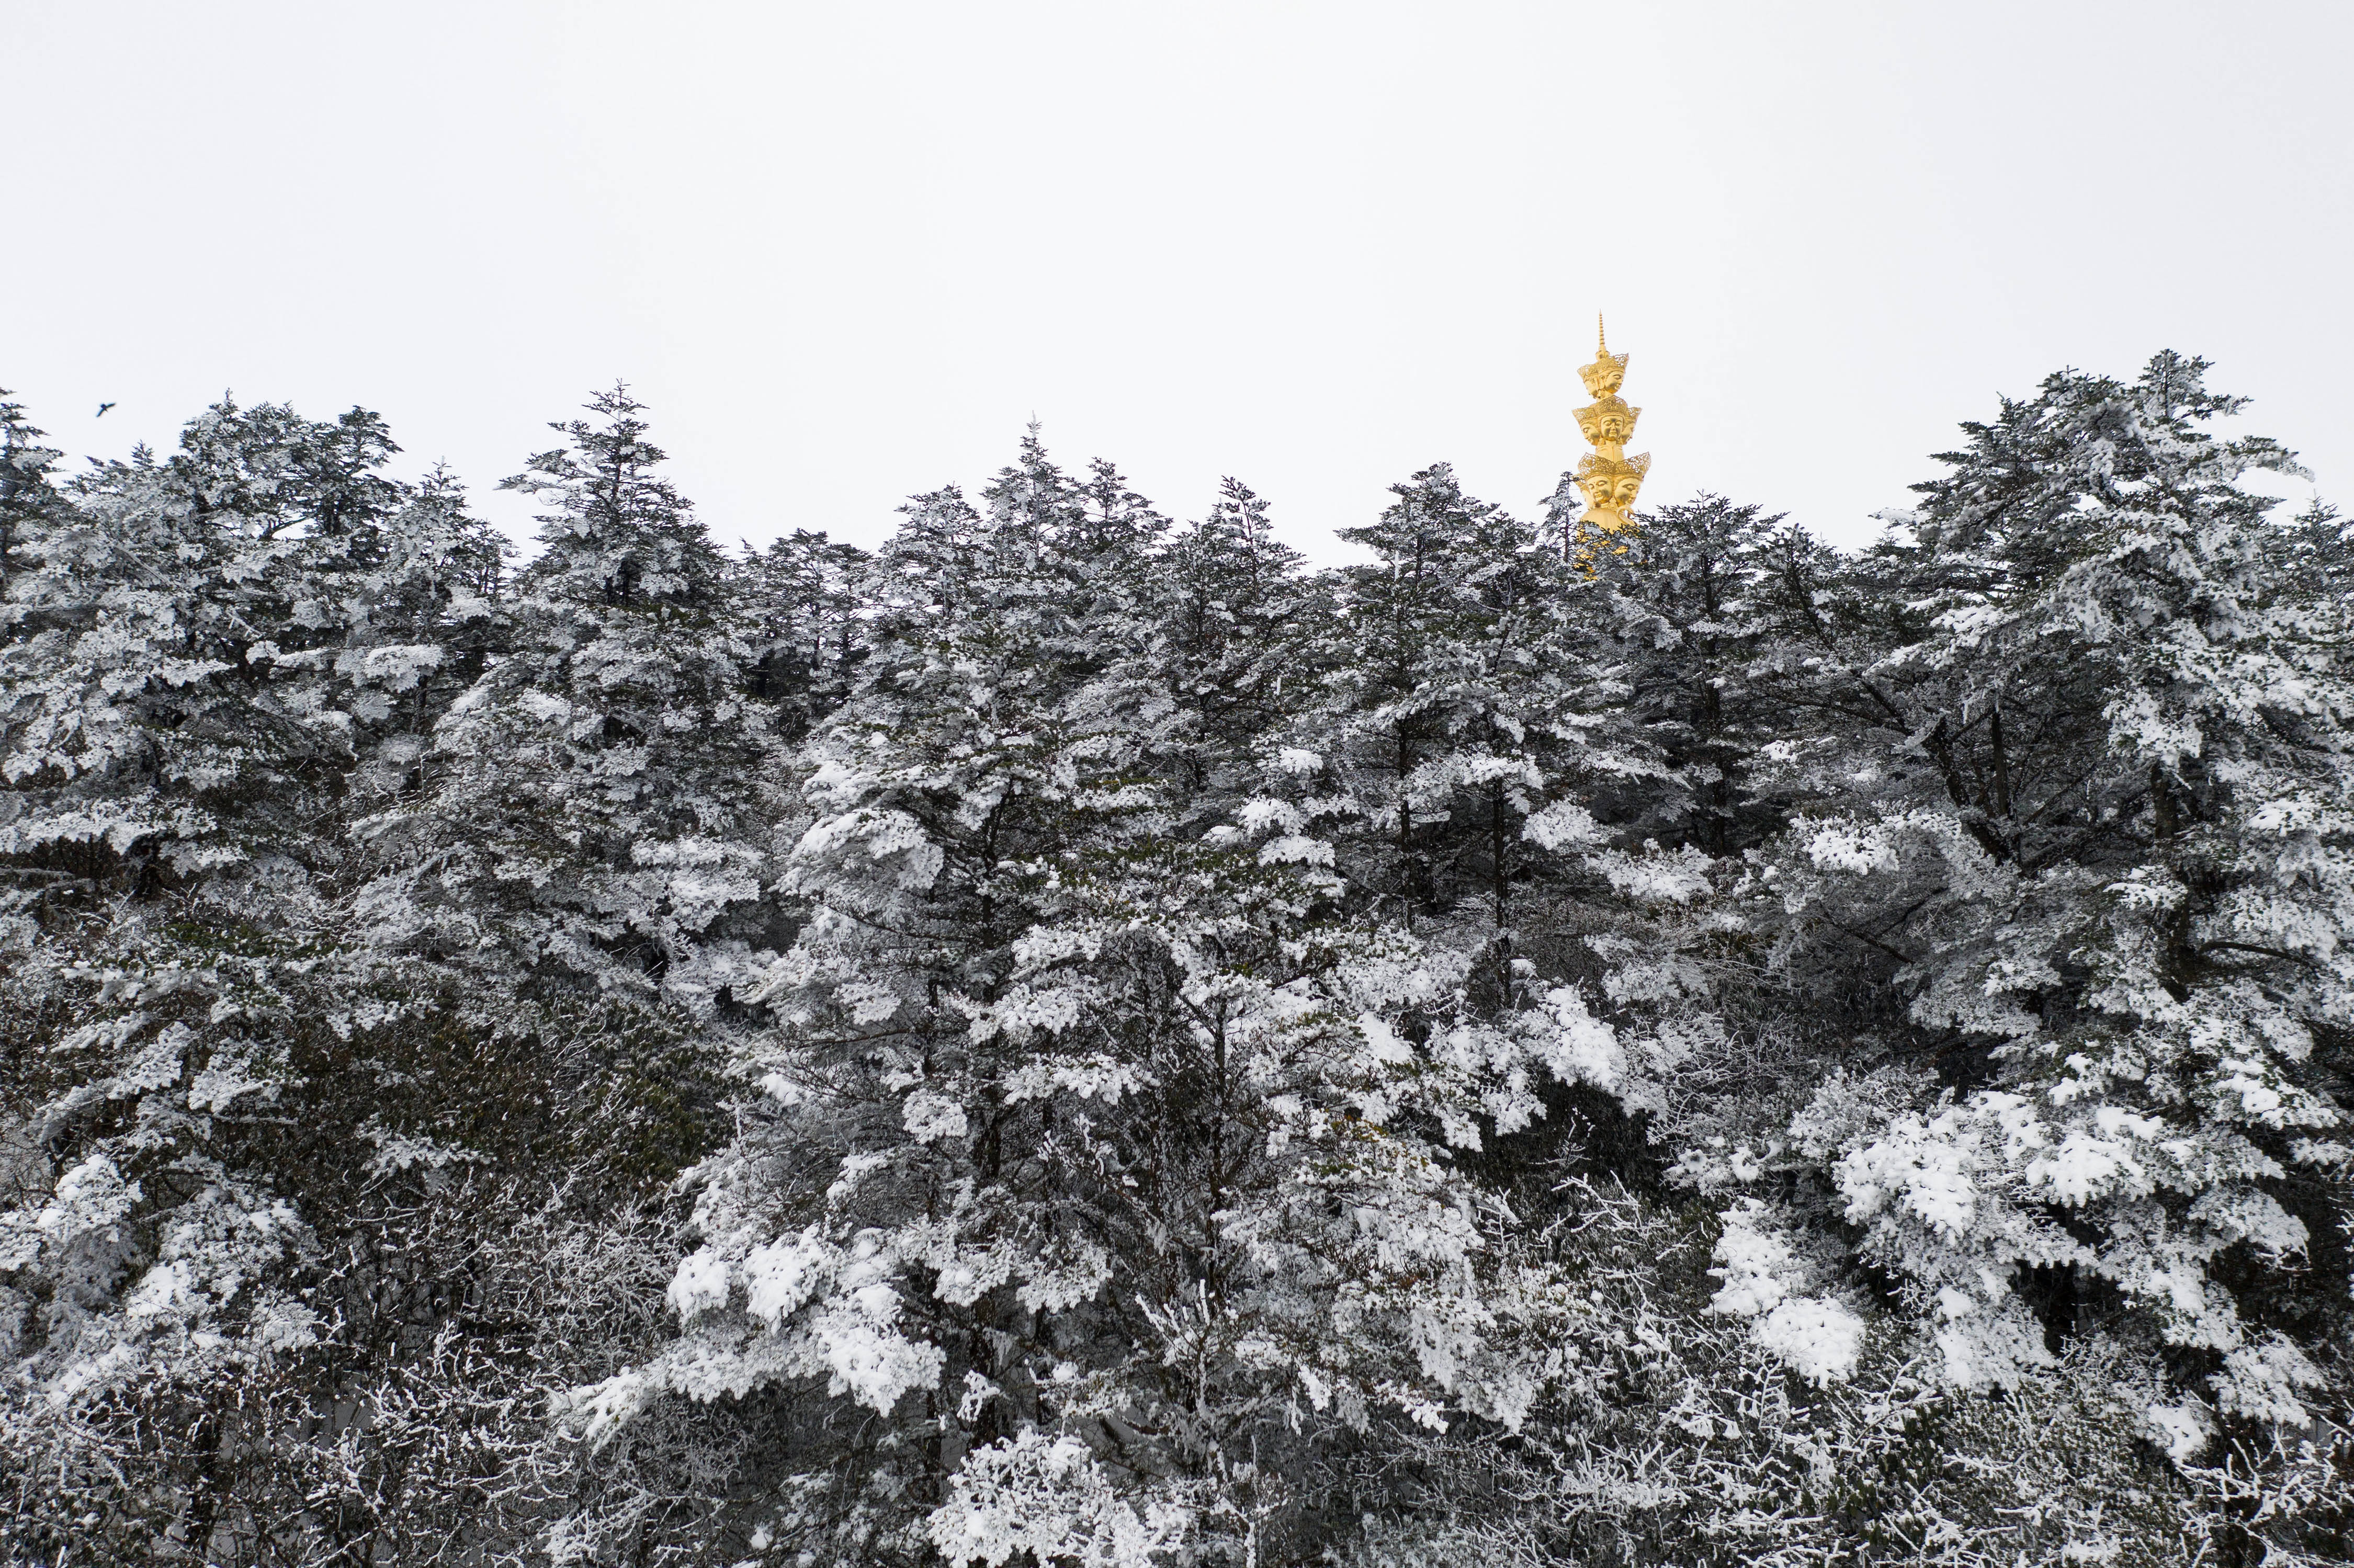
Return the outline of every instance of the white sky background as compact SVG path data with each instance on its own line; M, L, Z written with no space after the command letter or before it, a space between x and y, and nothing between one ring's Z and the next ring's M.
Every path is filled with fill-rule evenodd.
M873 545L906 493L993 472L1034 413L1067 468L1103 454L1172 515L1198 516L1228 472L1269 496L1286 536L1323 560L1416 468L1449 460L1473 492L1529 514L1584 450L1572 418L1596 310L1606 311L1654 463L1646 504L1710 489L1786 511L1836 543L1861 544L1967 419L2063 365L2128 375L2161 345L2215 359L2214 385L2257 398L2246 422L2301 450L2323 493L2354 505L2354 384L2342 371L2354 319L2354 4L1669 4L1288 3L887 4L224 4L0 0L0 127L11 164L0 239L0 378L72 455L160 446L224 387L325 417L358 402L388 417L410 472L446 458L503 526L528 537L526 508L493 490L592 388L623 376L647 403L677 480L720 536L763 541L799 525Z

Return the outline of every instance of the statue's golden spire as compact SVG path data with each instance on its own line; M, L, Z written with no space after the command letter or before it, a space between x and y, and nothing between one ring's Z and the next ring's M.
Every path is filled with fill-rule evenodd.
M1649 453L1628 458L1624 450L1641 412L1617 396L1630 355L1608 352L1602 316L1597 315L1597 353L1596 361L1580 368L1581 376L1595 402L1575 412L1586 441L1596 450L1581 460L1575 475L1588 505L1580 525L1582 529L1607 535L1633 526L1628 514L1634 504L1650 461Z

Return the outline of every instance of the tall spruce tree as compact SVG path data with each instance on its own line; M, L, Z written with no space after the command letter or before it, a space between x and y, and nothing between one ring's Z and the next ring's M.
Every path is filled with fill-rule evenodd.
M457 641L479 634L497 555L446 482L414 491L381 477L394 445L372 414L313 423L281 407L224 403L191 424L175 456L103 466L42 507L20 537L9 664L5 853L20 898L5 995L11 1171L22 1199L0 1221L16 1376L30 1398L10 1430L25 1526L10 1550L128 1561L172 1533L207 1550L259 1553L335 1532L300 1510L352 1388L349 1296L330 1286L344 1242L367 1224L368 1141L402 1098L350 1069L355 1043L385 1034L386 988L344 927L352 802L399 784Z
M758 972L753 946L768 929L765 825L745 781L758 777L772 747L770 705L753 695L755 654L729 564L680 495L654 471L665 455L649 442L642 408L619 387L591 400L593 418L557 425L567 444L533 458L528 471L504 482L544 504L540 554L515 581L510 644L440 721L426 767L430 787L371 819L363 829L382 867L364 900L382 943L434 954L497 948L525 991L613 991L705 1013Z
M1373 556L1372 563L1342 568L1339 613L1330 624L1328 696L1314 719L1317 751L1365 823L1351 847L1364 863L1348 868L1355 882L1387 899L1404 919L1467 917L1475 906L1490 935L1508 947L1516 885L1542 861L1597 841L1589 804L1597 785L1657 770L1646 747L1614 718L1620 677L1612 665L1579 656L1567 611L1574 574L1503 509L1469 496L1443 463L1393 489L1397 498L1376 524L1341 535Z
M1207 516L1172 536L1153 565L1150 599L1153 635L1143 655L1150 669L1140 676L1163 692L1170 709L1150 743L1181 798L1198 798L1212 809L1243 786L1238 771L1257 760L1268 737L1315 696L1314 626L1322 611L1319 586L1304 578L1302 557L1273 535L1267 502L1230 477Z
M1881 641L1823 676L1839 688L1822 709L1885 715L1811 737L1793 764L1818 793L1762 871L1785 963L1874 961L1905 1012L1880 1067L1830 1080L1790 1131L1792 1155L1822 1172L1867 1261L1896 1279L1950 1379L2011 1384L2076 1334L2101 1330L2157 1357L2177 1392L2150 1404L2152 1428L2188 1456L2221 1426L2306 1420L2303 1392L2324 1381L2310 1354L2341 1308L2280 1283L2292 1258L2342 1270L2337 1050L2347 1036L2344 764L2349 694L2338 650L2342 606L2318 606L2295 587L2302 567L2242 474L2291 463L2268 440L2216 437L2207 426L2242 405L2203 387L2203 363L2162 354L2131 384L2067 372L1981 426L1878 556Z

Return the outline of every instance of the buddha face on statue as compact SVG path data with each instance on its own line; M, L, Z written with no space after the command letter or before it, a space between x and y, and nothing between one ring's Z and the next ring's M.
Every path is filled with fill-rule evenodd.
M1587 513L1583 522L1589 526L1610 532L1625 525L1626 520L1615 499L1616 490L1613 475L1600 474L1579 481L1587 501Z
M1640 410L1630 407L1614 395L1576 412L1580 426L1589 444L1598 447L1622 445L1631 438Z

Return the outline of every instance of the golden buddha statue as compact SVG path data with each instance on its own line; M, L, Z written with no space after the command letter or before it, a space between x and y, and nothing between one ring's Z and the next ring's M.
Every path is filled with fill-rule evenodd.
M1624 447L1633 434L1640 411L1617 396L1630 355L1608 352L1601 318L1597 316L1597 355L1596 361L1580 368L1580 375L1594 403L1575 412L1583 434L1596 450L1581 460L1574 474L1588 507L1580 523L1581 530L1607 535L1633 526L1629 514L1651 461L1648 453L1628 458Z

